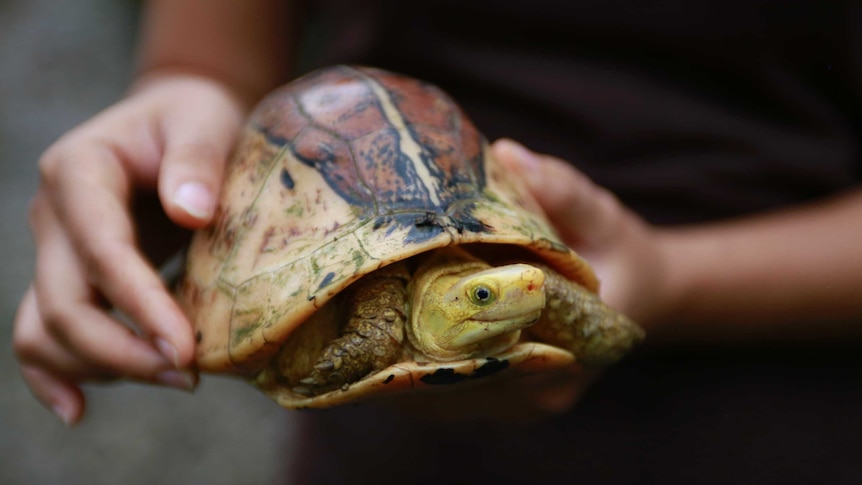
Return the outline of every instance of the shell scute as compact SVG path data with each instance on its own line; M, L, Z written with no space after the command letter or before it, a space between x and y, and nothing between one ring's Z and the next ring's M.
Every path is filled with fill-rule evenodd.
M298 318L303 319L313 310L302 306L279 304L285 301L306 301L312 292L311 273L308 258L298 261L292 261L270 272L260 274L248 280L238 287L235 292L235 303L232 309L230 323L230 340L228 348L232 364L239 369L255 369L269 356L267 349L280 346L280 342L284 335L285 323Z
M349 264L345 266L345 262L364 260L368 257L355 235L348 234L323 246L311 253L309 260L311 271L308 287L312 290L307 297L329 297L328 292L332 291L332 287L337 288L341 286L335 283L341 283L346 279L356 279L354 271L355 267Z
M300 116L285 117L284 113L299 113L299 107L294 97L289 94L290 90L286 88L282 88L269 95L256 111L252 114L249 124L252 129L266 134L266 140L276 146L283 146L295 138L308 124L308 118Z
M416 135L420 143L426 150L435 170L439 175L445 199L451 201L477 197L486 184L481 162L480 140L478 138L471 141L468 145L474 145L477 151L470 155L462 149L463 144L458 138L458 132L446 131L424 127L416 131Z
M404 126L425 149L430 162L447 189L458 186L462 182L466 182L480 189L485 186L482 159L482 136L457 104L444 92L432 84L424 82L406 82L397 75L376 71L375 75L386 88L394 105L404 121Z
M339 196L355 207L366 209L373 208L375 204L375 196L369 189L357 170L351 146L331 133L318 127L312 126L302 132L291 145L292 152L298 160L320 173L326 181L328 186L337 192Z
M198 366L214 371L228 371L236 368L227 356L229 342L225 334L230 327L235 294L234 289L218 283L207 285L186 282L180 286L180 303L187 314L195 315L197 319L208 322L206 328L197 327L197 331L201 336L196 346Z
M365 136L386 124L382 110L371 88L359 78L354 78L352 81L329 85L323 85L313 88L299 96L298 104L303 115L307 117L310 123L328 131L343 140L348 141Z
M426 127L436 128L442 131L455 131L457 127L457 119L454 115L458 112L455 104L447 94L432 84L424 82L405 82L403 77L380 71L375 71L374 76L381 84L385 85L393 104L404 119L406 125L411 128Z
M378 215L393 211L426 207L432 204L429 188L422 183L412 159L400 149L401 134L393 128L387 127L355 141L351 144L356 155L356 164L361 177L373 193L377 207Z

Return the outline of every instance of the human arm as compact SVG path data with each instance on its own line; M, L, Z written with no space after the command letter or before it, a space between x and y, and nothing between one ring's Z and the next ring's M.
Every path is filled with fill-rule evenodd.
M648 224L620 202L610 191L598 186L564 160L532 152L518 143L503 139L492 144L493 155L523 180L562 238L592 265L601 282L600 295L609 305L626 314L647 330L646 345L681 345L695 340L700 344L721 345L733 342L776 342L805 339L811 342L862 336L862 248L862 190L856 190L834 198L773 213L695 226L661 227ZM441 417L521 421L564 412L574 405L603 371L580 366L459 392L456 396L425 396L408 403L426 415L442 409ZM479 403L495 402L493 409Z
M803 338L828 339L862 335L862 300L859 296L862 285L862 223L862 190L858 189L824 200L772 213L697 227L661 230L660 239L668 263L667 290L672 311L667 317L666 334L693 337L712 334L716 339L774 339Z
M38 246L34 281L20 305L15 323L14 344L25 380L35 396L70 425L79 420L85 410L81 382L122 376L182 388L192 388L197 378L190 369L195 344L191 328L136 241L140 233L157 242L153 234L170 234L174 224L193 229L207 224L212 214L223 168L234 137L252 101L287 78L287 28L283 2L272 0L235 1L163 0L148 3L142 32L139 73L127 97L61 138L45 152L39 163L42 180L31 206L30 222ZM132 205L142 200L152 203L135 211L168 214L156 225L145 225L133 216ZM114 306L132 319L138 332L131 332L109 313Z
M613 195L594 184L567 163L548 156L537 155L510 141L495 144L496 156L520 172L565 239L592 263L603 282L602 298L646 327L651 341L670 341L692 338L709 341L842 337L861 334L862 298L857 297L862 283L862 223L862 189L826 200L777 212L727 221L684 227L651 227L619 203Z

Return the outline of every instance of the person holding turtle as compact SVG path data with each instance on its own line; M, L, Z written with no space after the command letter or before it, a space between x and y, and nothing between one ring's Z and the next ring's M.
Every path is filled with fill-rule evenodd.
M632 477L668 478L700 446L699 433L712 429L710 450L744 449L753 457L769 457L771 448L795 451L793 429L777 426L770 440L739 443L745 425L767 422L776 395L763 390L740 396L736 382L769 382L816 395L815 412L861 395L844 391L860 368L858 359L835 360L827 345L838 340L858 351L862 314L862 206L860 146L862 11L852 2L776 5L769 2L649 2L623 7L584 2L321 2L163 0L148 2L143 26L138 76L127 97L58 140L39 161L43 181L31 205L31 224L38 247L34 280L16 315L14 343L24 377L36 397L69 425L84 414L83 382L120 377L192 390L195 385L193 329L153 267L185 240L182 230L210 224L225 165L242 122L257 99L303 70L341 62L379 66L430 81L448 90L491 140L494 156L522 177L564 241L590 262L602 282L602 299L646 328L644 350L605 375L566 373L478 389L456 406L465 421L445 426L391 409L353 409L302 417L304 483L362 477L385 484L420 466L435 484L470 463L484 464L458 477L502 481L598 476L606 483L631 483ZM851 461L831 452L818 467L840 478L854 471ZM734 423L717 423L711 404L741 399ZM415 444L378 467L380 448L407 441ZM768 473L774 481L806 473L802 461ZM514 430L485 422L538 416L545 418ZM745 466L697 477L711 483L726 483ZM134 334L110 315L113 306L132 318L142 333ZM646 457L628 467L612 466L629 452ZM684 385L691 374L712 382L704 389ZM291 46L302 35L310 39L301 57ZM825 450L839 447L835 432L822 438ZM862 424L859 417L847 412L845 425ZM807 381L793 372L808 363ZM438 453L442 442L451 445L445 458ZM450 467L422 467L446 460Z

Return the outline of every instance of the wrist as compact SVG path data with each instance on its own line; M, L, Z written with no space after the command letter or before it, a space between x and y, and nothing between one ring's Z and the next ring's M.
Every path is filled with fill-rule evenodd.
M226 0L158 0L148 2L143 17L138 55L139 77L147 77L150 73L179 72L207 78L226 86L248 106L255 104L262 96L289 79L291 52L290 2L280 0L245 0L241 2Z
M703 264L714 260L716 248L712 241L698 238L688 230L675 228L654 228L654 237L658 270L653 285L654 310L649 321L645 322L648 328L655 330L656 337L663 339L678 331L681 323L693 318L692 312L695 311L698 289L703 285L698 276L705 271Z

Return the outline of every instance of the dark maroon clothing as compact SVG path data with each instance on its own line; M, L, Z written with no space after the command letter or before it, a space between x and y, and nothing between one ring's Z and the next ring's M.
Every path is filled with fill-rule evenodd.
M453 95L490 139L509 135L536 150L568 159L654 222L691 222L748 213L836 192L855 182L860 173L859 135L862 94L862 6L848 2L778 1L761 0L713 2L678 0L655 1L561 0L441 0L418 2L372 0L332 1L322 3L336 20L321 34L332 42L315 57L318 65L353 61L389 68L435 82Z
M853 2L779 1L694 1L532 0L332 1L316 3L325 12L311 30L321 41L309 56L315 66L338 62L365 63L434 81L456 98L488 138L513 137L535 150L567 159L650 221L663 224L707 221L772 209L841 192L857 184L862 174L862 5ZM858 483L862 473L862 344L848 341L846 348L786 347L668 349L637 354L609 372L571 413L543 423L519 428L474 424L448 425L411 419L368 406L304 415L300 483L605 483Z

